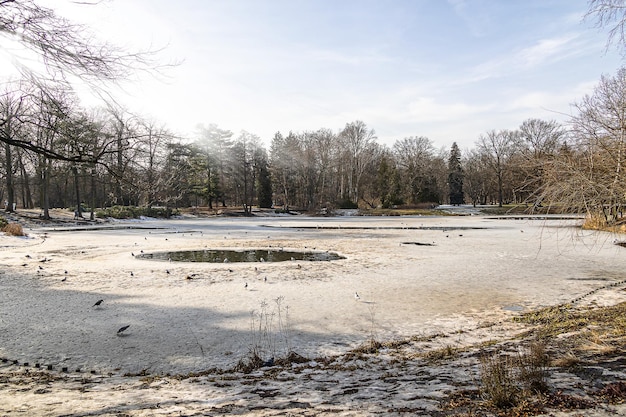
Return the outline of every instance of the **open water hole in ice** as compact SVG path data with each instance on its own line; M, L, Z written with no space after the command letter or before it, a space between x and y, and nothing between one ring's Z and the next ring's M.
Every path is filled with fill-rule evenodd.
M328 261L345 259L345 257L332 252L295 251L275 249L226 250L218 249L207 249L203 250L193 250L175 251L144 253L135 257L141 259L164 260L179 262L205 262L214 263L237 262L273 262L296 261Z

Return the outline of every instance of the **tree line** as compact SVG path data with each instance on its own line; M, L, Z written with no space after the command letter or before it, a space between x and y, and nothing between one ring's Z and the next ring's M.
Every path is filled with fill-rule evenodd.
M576 112L565 125L552 120L527 119L516 129L490 130L480 135L472 149L461 150L454 142L449 149L436 149L431 140L423 136L400 137L390 147L379 143L374 129L361 120L347 122L343 128L300 132L276 132L267 149L259 136L243 131L237 134L213 124L200 127L195 138L179 138L164 125L132 113L109 100L102 109L85 109L73 93L69 79L76 76L89 84L119 79L130 70L147 65L151 54L128 54L106 45L97 45L83 30L30 0L0 2L0 33L16 37L41 57L46 71L40 74L22 66L20 80L3 82L0 94L0 142L4 150L0 163L0 197L5 209L41 207L45 219L52 207L73 207L81 217L87 209L93 219L95 208L121 205L179 207L206 206L210 208L239 206L249 215L253 207L308 210L363 207L389 207L464 203L485 204L525 203L532 206L559 205L561 209L598 215L608 222L620 222L626 194L623 167L626 126L626 69L621 69L613 76L603 76L593 93L573 105ZM603 1L591 1L591 11ZM45 36L53 27L56 37Z

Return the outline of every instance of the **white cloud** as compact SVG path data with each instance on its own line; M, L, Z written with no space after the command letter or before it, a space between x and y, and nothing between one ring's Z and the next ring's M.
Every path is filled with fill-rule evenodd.
M533 45L519 49L510 53L505 54L482 63L470 70L470 75L464 79L462 83L475 82L499 77L512 76L525 71L534 70L540 67L582 55L588 52L589 47L584 41L580 40L581 35L577 33L570 33L556 37L537 40Z
M579 42L574 42L579 38L579 34L574 34L570 33L562 36L548 39L541 39L531 46L523 49L514 55L512 61L513 65L518 63L526 68L532 68L549 62L553 62L561 60L580 54Z

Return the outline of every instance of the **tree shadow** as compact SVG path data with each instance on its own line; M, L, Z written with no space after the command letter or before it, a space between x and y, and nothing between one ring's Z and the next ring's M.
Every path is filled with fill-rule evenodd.
M100 374L114 373L123 374L184 374L212 368L229 369L262 343L267 354L277 358L288 354L289 348L308 358L316 356L321 345L333 343L339 340L361 340L363 335L340 334L329 340L328 334L290 329L282 334L277 320L262 329L252 326L251 311L238 306L223 312L210 308L184 306L184 301L171 305L154 304L148 297L116 295L72 289L70 281L62 284L15 271L4 276L0 288L0 357L21 363L40 364L42 368L51 367L55 370L90 372ZM276 312L268 311L267 316L276 320ZM117 330L128 325L121 338ZM265 339L260 339L261 332L266 332ZM105 300L99 305L93 305L100 299Z

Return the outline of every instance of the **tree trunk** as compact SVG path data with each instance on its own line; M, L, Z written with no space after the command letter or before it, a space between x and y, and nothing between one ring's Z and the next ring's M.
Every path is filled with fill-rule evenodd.
M32 197L32 193L30 187L29 175L26 171L24 164L21 157L18 160L18 162L22 179L23 201L22 203L24 208L33 209L34 205Z
M12 161L12 156L11 147L9 144L5 144L5 149L6 179L7 197L5 203L5 210L8 212L13 212L14 196L13 174Z
M41 193L42 207L43 211L42 218L45 220L50 220L50 215L49 210L50 206L49 193L49 184L48 165L48 161L44 158L42 166L41 179Z
M91 198L90 219L91 221L95 221L95 217L96 195L96 175L95 168L92 168L91 173L90 179L91 185L90 183L91 189Z
M75 211L75 218L83 218L82 211L80 193L80 187L79 183L78 170L76 166L74 165L71 169L74 177L75 199L76 208Z

